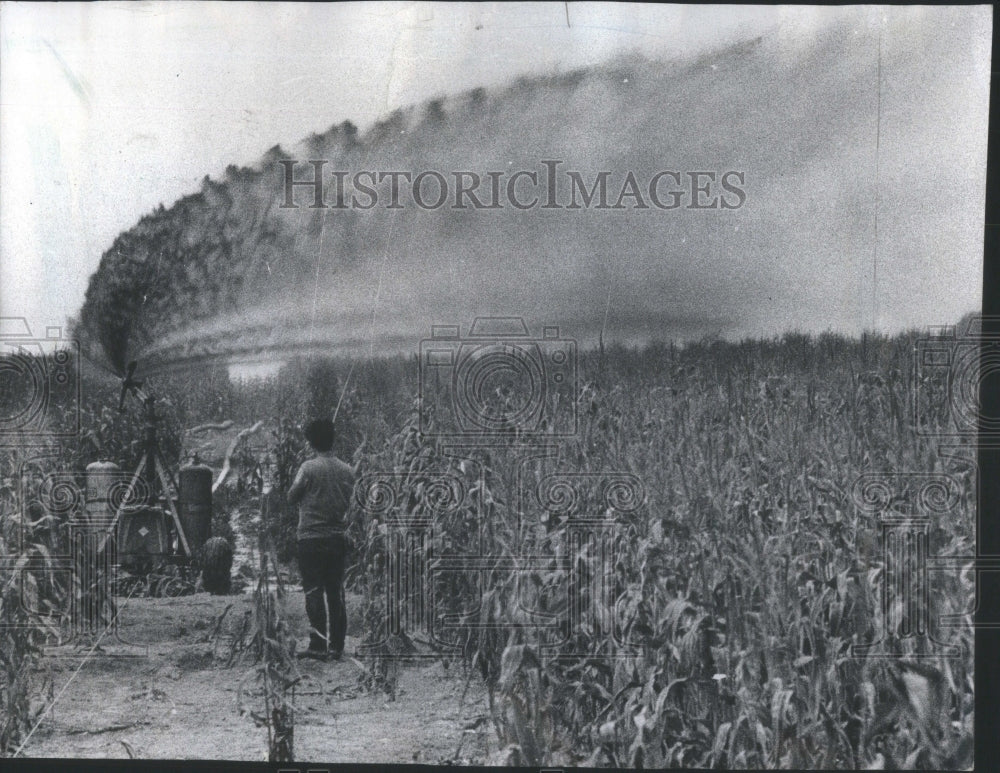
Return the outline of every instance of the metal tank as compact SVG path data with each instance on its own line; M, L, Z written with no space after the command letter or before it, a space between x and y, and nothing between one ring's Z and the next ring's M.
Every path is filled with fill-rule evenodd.
M112 490L116 485L121 486L127 485L127 479L123 478L120 467L111 461L96 461L86 466L86 484L85 509L87 522L92 525L100 525L109 524L115 515L114 506L112 502ZM118 499L123 492L117 490Z
M194 463L181 468L179 472L178 515L192 555L197 555L200 548L211 536L212 502L212 482L213 474L211 468L205 465Z

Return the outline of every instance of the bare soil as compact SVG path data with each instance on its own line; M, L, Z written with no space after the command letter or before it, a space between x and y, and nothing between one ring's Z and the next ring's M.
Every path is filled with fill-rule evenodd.
M252 606L252 596L216 596L200 593L178 598L131 598L121 610L117 636L109 632L99 643L100 649L88 655L92 642L50 648L40 676L51 675L53 705L21 753L24 757L127 758L267 760L267 728L256 726L249 712L263 713L263 698L250 663L227 666L233 633ZM298 661L303 678L294 695L294 751L296 760L314 762L418 763L478 763L487 757L491 729L482 683L473 678L460 709L466 678L457 663L402 663L394 701L385 692L362 689L363 663L346 655L340 662ZM292 587L281 606L303 649L308 638L302 590ZM350 632L360 631L359 599L349 599ZM348 635L346 653L353 653L359 640ZM219 617L229 604L231 608L213 637Z

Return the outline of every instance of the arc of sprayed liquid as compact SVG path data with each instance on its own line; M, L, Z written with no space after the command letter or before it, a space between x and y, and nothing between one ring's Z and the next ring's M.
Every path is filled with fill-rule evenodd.
M379 273L378 282L373 300L372 315L370 330L370 357L374 360L374 346L375 322L377 311L377 307L380 297L383 282L384 270L389 254L389 248L388 246L391 242L393 221L390 217L386 247ZM353 358L351 364L333 415L332 421L335 422L348 387L351 376L356 365L357 360Z
M327 210L324 209L321 221L318 243L317 255L315 265L314 296L310 324L308 336L308 340L312 340L318 303L319 279L320 264L322 259L323 247Z
M609 284L608 289L605 312L601 331L600 339L603 343L603 338L606 328L610 306L611 297L612 291L612 286L613 285Z
M335 423L338 414L345 395L347 390L348 385L356 363L356 360L352 360L350 369L346 378L331 421Z
M318 298L320 261L322 260L323 241L325 229L325 225L327 212L324 211L320 227L319 240L316 263L316 275L314 283L314 298L309 331L309 340L312 340L312 336L315 326L315 320L317 312ZM352 358L352 362L343 386L331 421L335 422L337 417L349 384L356 362Z
M375 325L378 303L380 299L385 266L389 255L389 247L391 243L394 220L390 217L385 250L379 272L377 287L373 299L371 324L370 329L370 357L374 360L374 347ZM331 421L335 423L357 362L353 358ZM318 292L319 256L317 262L317 269L316 294L314 294L314 302L311 329L314 324L316 312L316 299ZM322 243L326 217L326 211L324 211L320 232L320 255L322 248Z

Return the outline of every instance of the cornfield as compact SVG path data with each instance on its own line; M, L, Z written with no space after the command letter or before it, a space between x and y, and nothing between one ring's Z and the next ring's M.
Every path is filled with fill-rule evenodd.
M448 397L419 394L415 359L292 362L273 382L230 383L223 370L155 377L173 428L230 418L247 424L267 417L277 458L276 489L285 490L306 451L298 425L314 414L337 414L338 456L362 462L351 537L357 549L347 582L367 603L359 655L370 667L369 682L392 692L393 671L414 654L457 661L489 692L492 764L737 768L969 768L972 764L975 511L974 438L961 437L946 448L913 425L918 403L945 388L931 376L914 379L915 335L848 337L791 335L770 341L616 348L580 354L572 437L500 432L486 445L437 438L425 405ZM114 386L84 384L81 440L59 450L61 463L78 470L99 452L129 455L109 413ZM24 658L41 658L42 624L3 648L4 748L14 747L31 720ZM900 580L884 523L919 519L924 555L942 570ZM295 513L278 501L268 525L280 561L289 560ZM4 569L3 620L16 613L16 595L35 574ZM945 503L928 511L919 484L945 480ZM21 511L14 485L4 488L4 523ZM927 415L941 432L953 428L954 417L945 409ZM865 481L888 495L874 500Z

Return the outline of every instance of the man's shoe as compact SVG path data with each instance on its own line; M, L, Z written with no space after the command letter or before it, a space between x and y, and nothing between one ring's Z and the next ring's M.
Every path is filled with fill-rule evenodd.
M323 651L310 648L298 653L298 659L306 659L304 658L314 659L322 661L326 661L326 653Z
M341 661L343 654L343 650L331 650L329 653L329 659L335 661Z

